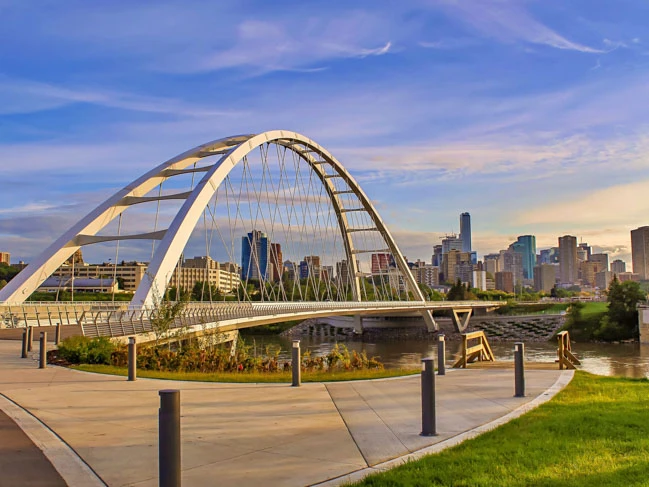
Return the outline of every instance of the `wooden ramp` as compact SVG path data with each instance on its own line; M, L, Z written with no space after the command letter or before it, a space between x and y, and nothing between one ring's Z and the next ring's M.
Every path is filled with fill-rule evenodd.
M562 331L557 334L558 344L558 351L557 349L558 358L556 362L559 362L559 370L568 369L576 369L575 365L581 365L581 362L576 358L572 352L570 339L568 331Z
M462 334L462 345L460 357L453 366L455 368L467 368L467 364L477 361L483 362L488 361L495 361L494 355L483 331L475 331L477 332L466 333ZM469 346L470 342L475 343L477 340L477 344Z

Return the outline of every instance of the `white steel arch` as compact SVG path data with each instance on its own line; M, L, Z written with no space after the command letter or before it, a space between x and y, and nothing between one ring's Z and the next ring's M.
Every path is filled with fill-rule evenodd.
M359 270L356 263L355 252L345 212L332 180L326 177L322 164L327 163L333 168L337 176L343 179L356 196L384 239L405 282L406 288L419 301L425 300L392 236L369 199L357 183L336 158L314 141L300 134L290 131L276 130L254 135L242 135L224 138L194 148L158 166L122 189L91 212L58 239L0 291L0 302L22 303L67 259L83 245L104 241L140 238L161 240L148 267L149 279L144 279L137 290L131 304L137 306L153 305L156 290L164 290L191 234L212 196L233 168L248 154L263 144L274 143L285 147L296 153L307 162L323 184L335 211L353 278L352 287L354 299L360 302ZM185 200L168 229L139 235L119 236L97 236L98 232L106 226L128 207L146 201L171 198ZM144 196L169 176L193 171L188 167L203 157L221 155L217 162L205 169L206 173L192 191L157 198ZM426 311L423 316L429 325L433 323L430 313Z

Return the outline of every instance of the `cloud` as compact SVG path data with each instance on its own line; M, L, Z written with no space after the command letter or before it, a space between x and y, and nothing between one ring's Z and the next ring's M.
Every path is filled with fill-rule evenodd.
M158 114L172 114L176 116L195 117L244 115L237 112L225 110L211 109L201 106L188 104L176 99L148 96L109 90L99 90L84 88L63 87L52 84L22 79L11 78L0 75L0 114L29 113L57 108L76 103L89 104L132 111L144 112Z
M204 72L236 68L252 69L252 74L257 75L275 71L317 72L326 68L317 64L337 59L352 58L362 59L371 56L381 56L391 51L392 42L383 40L383 44L377 47L367 47L368 44L375 44L383 36L376 27L378 20L364 12L353 12L343 18L321 18L311 17L297 23L290 18L284 19L258 20L254 19L242 21L237 26L232 39L225 42L233 44L228 48L209 51L197 49L189 53L185 52L174 57L173 61L157 68L166 71Z
M649 200L645 197L649 192L649 179L626 184L614 185L606 188L593 191L585 191L582 195L565 198L532 211L526 211L519 214L516 223L530 225L535 224L572 225L576 227L592 225L603 227L612 225L618 226L622 215L629 226L638 226L646 222L649 211Z
M587 53L604 53L605 51L569 40L532 17L517 1L503 0L440 0L433 2L450 14L464 22L483 35L505 42L522 42L543 45L563 50L569 50Z
M461 49L465 48L472 47L479 45L479 41L475 39L471 38L448 38L435 41L421 41L417 44L421 47L429 49L444 50L450 50Z

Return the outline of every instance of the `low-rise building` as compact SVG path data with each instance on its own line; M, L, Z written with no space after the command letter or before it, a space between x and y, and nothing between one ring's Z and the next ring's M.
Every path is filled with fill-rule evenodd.
M41 292L55 293L62 292L101 293L115 293L120 292L118 288L118 282L110 278L83 278L61 277L50 277L43 282L36 291Z

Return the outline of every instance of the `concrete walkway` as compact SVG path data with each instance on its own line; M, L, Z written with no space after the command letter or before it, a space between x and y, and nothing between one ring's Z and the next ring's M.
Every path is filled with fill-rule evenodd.
M443 377L437 377L437 421L439 437L419 437L421 412L419 377L343 383L307 384L295 389L283 384L232 384L162 381L142 379L129 383L123 378L86 373L55 367L39 370L35 359L20 359L20 342L0 341L0 393L33 415L58 436L57 442L70 450L58 460L45 453L69 485L90 485L99 483L93 472L109 486L157 486L157 416L159 403L158 390L172 388L181 389L183 486L221 485L226 486L290 486L309 485L339 478L341 483L350 474L444 441L509 414L553 386L560 376L559 370L531 370L526 372L527 398L513 398L513 370L453 370Z

